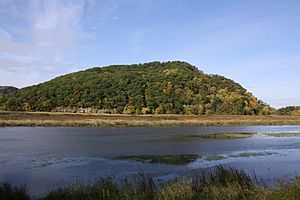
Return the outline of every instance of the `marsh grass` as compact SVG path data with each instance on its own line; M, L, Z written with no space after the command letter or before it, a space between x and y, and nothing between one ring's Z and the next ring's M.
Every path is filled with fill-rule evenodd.
M28 192L28 191L25 185L20 185L22 186L16 187L13 186L9 183L4 183L0 184L0 199L3 200L29 200L30 198Z
M169 164L174 165L183 165L188 164L192 162L196 161L199 156L196 154L182 154L180 155L132 155L118 156L113 158L113 159L118 160L123 160L140 162L147 163Z
M249 176L243 171L230 168L226 168L222 166L218 166L217 168L208 170L201 170L194 173L189 177L179 180L175 180L165 183L159 183L150 176L143 174L139 174L130 178L117 179L113 177L104 178L100 179L94 183L86 185L71 186L66 188L60 188L52 191L39 197L30 197L23 186L19 188L15 188L8 184L4 184L0 185L0 200L13 199L62 200L80 200L84 199L91 200L175 200L237 200L298 200L300 196L300 179L295 177L290 183L283 182L279 182L278 187L274 188L259 185L257 181ZM7 194L12 195L7 197Z
M41 112L20 112L0 111L0 126L77 126L138 126L147 126L151 127L162 126L221 126L244 125L300 125L300 116L281 116L277 115L261 116L226 115L149 115L133 115L111 114L95 114L63 113Z

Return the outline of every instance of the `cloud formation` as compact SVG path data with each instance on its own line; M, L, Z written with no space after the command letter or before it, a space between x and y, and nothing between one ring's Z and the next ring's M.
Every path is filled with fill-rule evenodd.
M0 15L1 27L6 27L0 29L0 85L7 84L12 84L18 86L30 85L44 80L52 76L66 71L66 67L73 63L68 63L69 58L75 54L81 40L91 36L81 28L81 22L84 12L84 6L87 6L87 2L81 0L69 1L53 0L49 1L35 0L30 1L1 1L0 8ZM7 81L7 75L11 73L24 80L16 84L12 81ZM28 79L27 76L35 74ZM9 76L12 78L15 76Z

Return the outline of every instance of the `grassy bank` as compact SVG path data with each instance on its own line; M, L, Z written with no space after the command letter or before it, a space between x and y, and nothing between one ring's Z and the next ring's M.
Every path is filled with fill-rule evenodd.
M207 171L200 171L196 172L190 177L183 180L178 180L167 183L160 184L154 181L152 177L144 175L138 175L132 178L126 178L119 180L111 177L101 179L94 183L89 185L80 185L67 188L60 188L39 197L30 197L23 186L14 188L9 184L0 184L0 199L27 200L35 199L42 200L79 200L83 199L96 200L168 200L220 200L281 200L285 199L294 200L299 199L300 195L300 179L296 178L289 183L279 182L278 187L274 188L259 185L256 181L252 179L242 171L220 166L215 169Z
M137 116L133 115L108 115L86 114L58 113L45 113L23 112L0 112L0 126L77 126L94 126L92 127L101 126L219 126L242 125L300 125L300 116L284 116L280 115L258 116L226 115L202 115L198 116L192 115L141 115Z

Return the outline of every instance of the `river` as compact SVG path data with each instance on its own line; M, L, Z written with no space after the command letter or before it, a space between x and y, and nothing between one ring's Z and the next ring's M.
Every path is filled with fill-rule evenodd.
M109 127L99 127L95 128L87 127L0 127L0 182L7 181L16 185L21 184L26 184L31 194L38 195L61 186L66 186L78 182L90 182L100 177L112 176L121 177L132 175L141 172L153 175L155 177L165 180L186 174L194 170L213 167L221 164L245 170L249 174L255 173L258 179L268 184L274 184L278 178L300 175L300 126L213 126L209 127ZM130 155L139 155L141 154L149 155L190 154L196 154L200 157L194 162L184 165L154 164L111 159L117 156ZM225 133L242 133L256 133L253 137L240 139L184 139L184 136L202 134ZM276 133L279 137L273 137Z

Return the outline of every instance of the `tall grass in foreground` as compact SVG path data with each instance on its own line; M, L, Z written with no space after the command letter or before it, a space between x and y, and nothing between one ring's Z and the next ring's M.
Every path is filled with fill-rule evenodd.
M296 178L287 184L283 183L279 184L277 188L265 187L260 186L254 181L243 171L230 168L225 168L220 166L215 169L206 171L199 171L189 178L173 181L167 183L161 184L156 183L151 176L140 174L132 178L126 178L119 180L111 177L99 179L96 183L88 185L82 185L65 188L61 188L53 191L40 197L31 197L31 199L46 200L122 200L198 200L247 200L293 200L300 199L300 179ZM25 187L14 188L8 184L0 184L0 200L13 199L30 199Z
M0 184L0 200L29 200L30 198L27 190L25 185L24 185L17 187L13 187L11 184L7 183L2 183L4 184Z

